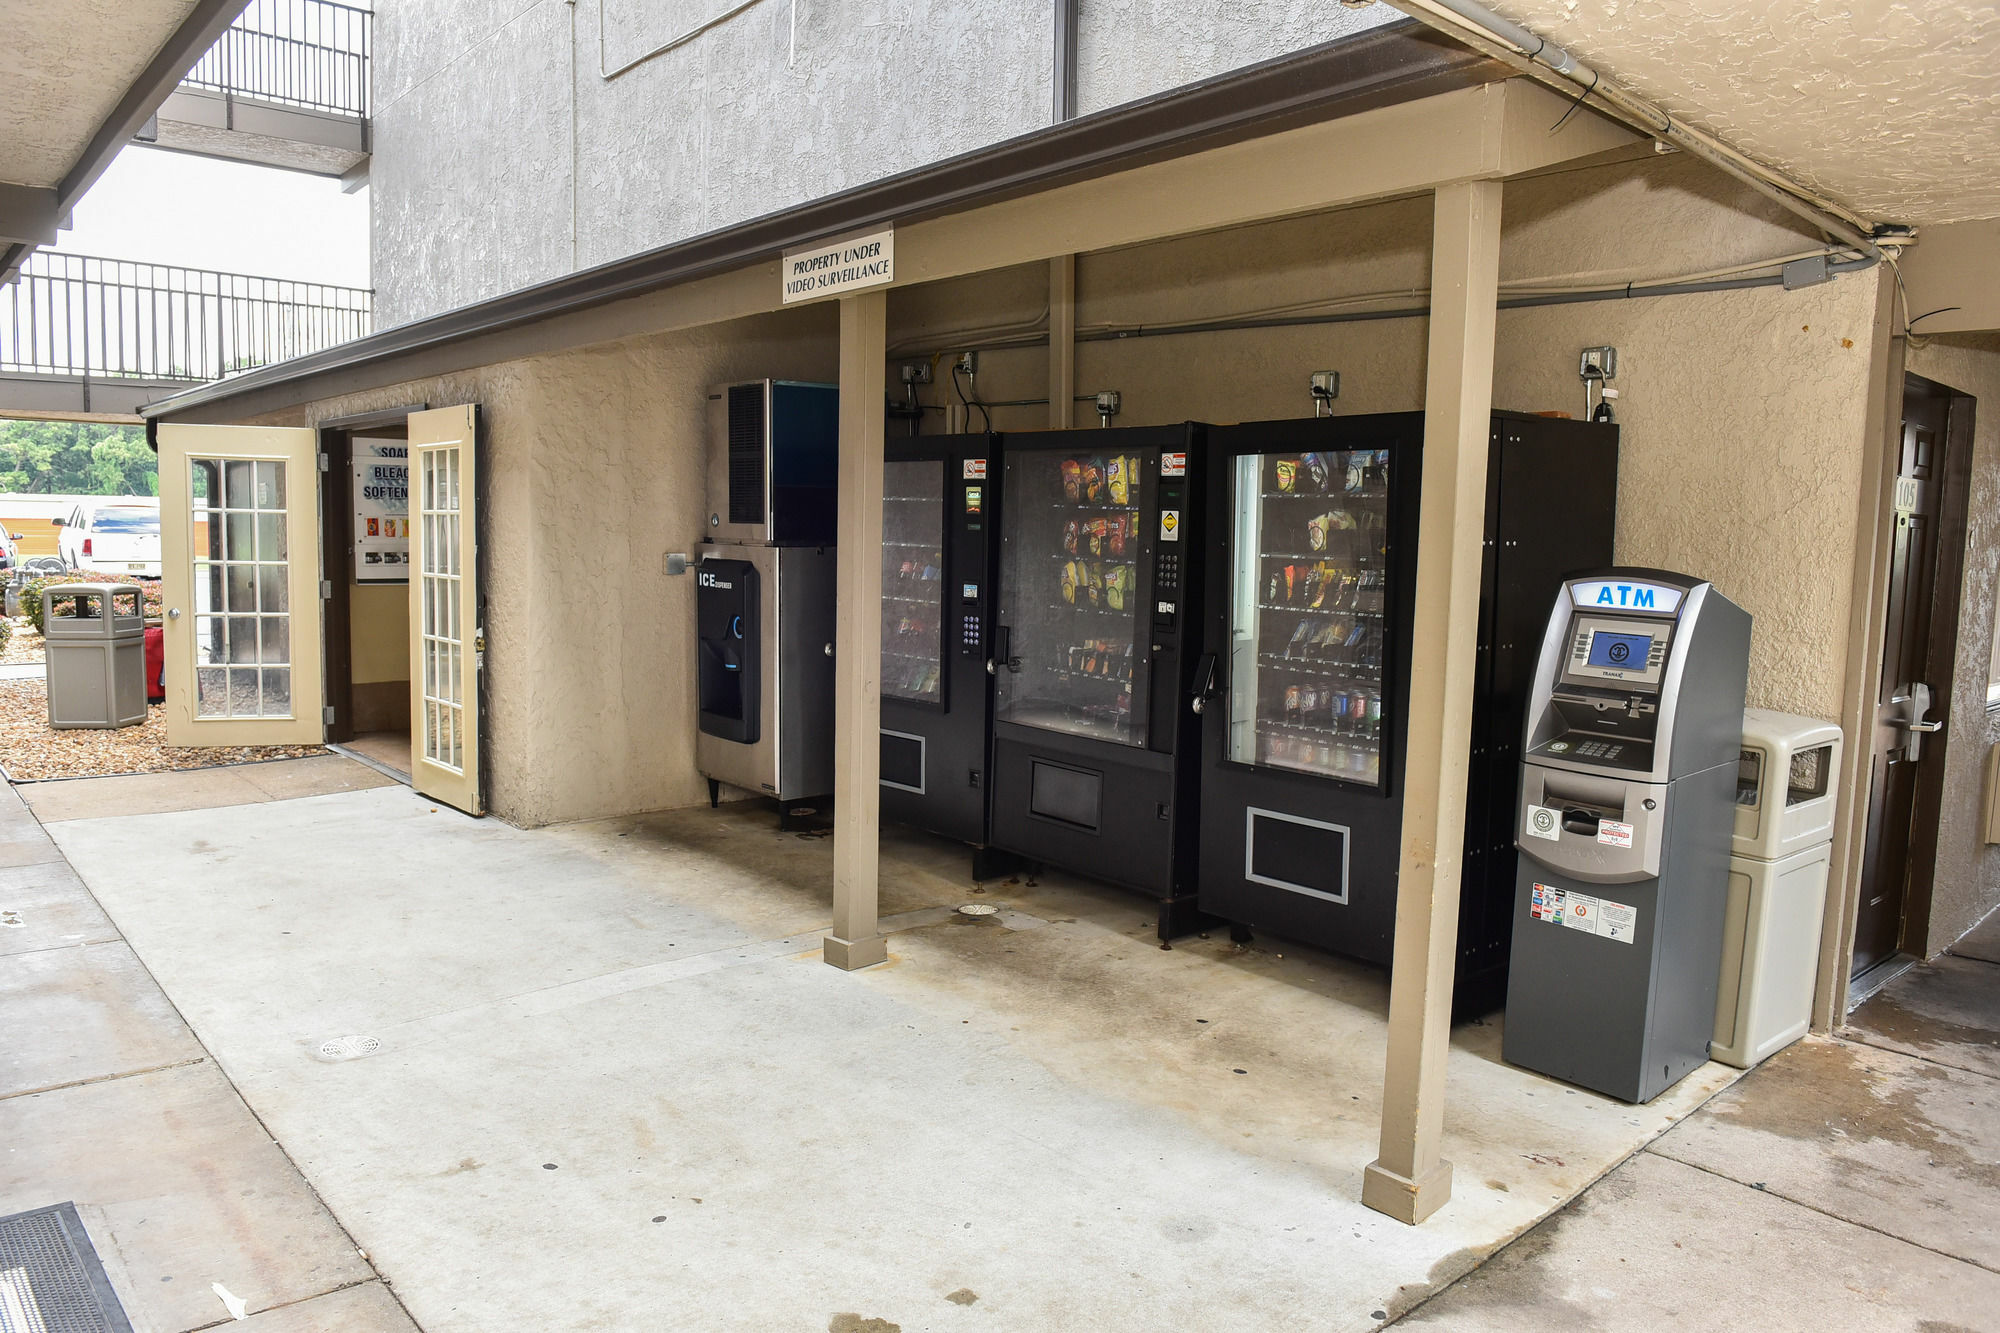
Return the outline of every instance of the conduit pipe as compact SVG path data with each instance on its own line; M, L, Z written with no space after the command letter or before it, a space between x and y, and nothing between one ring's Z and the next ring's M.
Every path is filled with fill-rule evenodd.
M1471 0L1386 0L1390 5L1459 41L1507 63L1587 105L1595 105L1651 137L1683 149L1720 168L1831 235L1877 259L1882 257L1881 243L1906 239L1885 236L1875 223L1750 158L1716 137L1677 121L1669 112L1626 90L1560 46Z

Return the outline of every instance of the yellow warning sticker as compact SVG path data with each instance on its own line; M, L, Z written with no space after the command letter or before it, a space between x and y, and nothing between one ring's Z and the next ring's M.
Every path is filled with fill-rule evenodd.
M1179 510L1162 510L1160 520L1160 540L1178 542Z

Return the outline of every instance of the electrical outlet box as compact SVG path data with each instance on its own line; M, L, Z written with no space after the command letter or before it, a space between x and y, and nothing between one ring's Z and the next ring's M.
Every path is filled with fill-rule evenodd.
M1311 394L1316 399L1330 400L1338 398L1340 390L1340 375L1337 370L1314 371L1310 376Z
M1579 376L1588 379L1610 379L1616 377L1617 365L1617 349L1611 345L1582 349Z
M901 384L909 385L926 385L933 382L933 369L930 360L922 360L903 363L900 369Z
M965 351L960 354L957 363L957 369L968 375L976 374L977 368L978 354L974 351Z

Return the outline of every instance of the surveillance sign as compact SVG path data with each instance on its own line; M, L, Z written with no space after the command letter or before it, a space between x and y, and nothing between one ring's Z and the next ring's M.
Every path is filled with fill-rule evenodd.
M353 487L355 520L352 537L356 583L407 582L409 575L409 484L408 449L405 441L356 438L353 442Z
M894 280L894 228L885 229L809 248L785 252L782 267L782 301L786 304L847 294L889 284Z

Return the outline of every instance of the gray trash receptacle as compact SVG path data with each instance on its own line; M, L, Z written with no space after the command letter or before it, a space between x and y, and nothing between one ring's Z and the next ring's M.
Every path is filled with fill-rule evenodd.
M144 671L144 622L142 589L136 584L55 584L42 591L46 678L50 724L54 728L116 728L142 724L148 716Z

